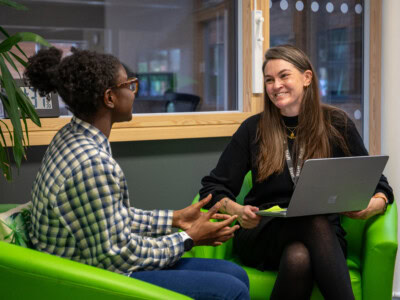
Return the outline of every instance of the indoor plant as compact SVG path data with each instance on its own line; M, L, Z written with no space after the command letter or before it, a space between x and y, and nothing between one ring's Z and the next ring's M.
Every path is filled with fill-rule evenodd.
M30 100L17 85L9 69L12 68L21 76L16 65L16 62L26 67L27 57L18 44L20 42L33 42L41 44L45 46L51 45L41 37L33 33L21 32L15 34L11 36L0 26L0 38L4 38L0 45L0 98L5 112L8 116L12 125L11 129L4 121L0 119L0 168L2 173L7 180L11 180L12 176L9 151L7 147L12 146L13 155L17 168L19 168L23 157L26 158L26 148L29 144L28 129L26 118L31 119L33 123L40 127L40 120ZM11 0L0 0L0 5L12 7L21 10L26 10L26 7ZM11 141L11 145L7 145L6 140L7 132ZM25 130L25 136L22 127L24 126ZM22 119L23 125L21 124Z

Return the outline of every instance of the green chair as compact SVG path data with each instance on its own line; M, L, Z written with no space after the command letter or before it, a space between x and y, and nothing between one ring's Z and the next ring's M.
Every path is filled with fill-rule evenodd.
M13 299L76 300L80 299L91 300L106 300L110 299L117 300L140 299L190 299L190 298L163 288L132 278L109 271L69 260L30 249L0 241L0 299ZM16 205L0 205L0 213L12 208Z
M392 290L396 255L398 243L397 238L397 208L395 203L389 205L385 214L373 217L368 220L355 220L342 216L342 224L347 233L346 238L348 242L348 252L347 263L349 267L352 286L356 299L375 300L377 299L388 300L392 299ZM267 271L263 272L253 268L243 266L249 276L250 282L250 293L251 299L269 299L276 277L276 272ZM233 251L232 240L231 240L218 247L202 246L193 248L191 252L185 256L189 257L216 258L230 260L240 264L240 261ZM237 198L238 203L243 203L244 198L252 187L252 180L250 171L246 176L240 193ZM319 290L315 285L311 299L324 299ZM199 198L198 194L193 202L197 202Z

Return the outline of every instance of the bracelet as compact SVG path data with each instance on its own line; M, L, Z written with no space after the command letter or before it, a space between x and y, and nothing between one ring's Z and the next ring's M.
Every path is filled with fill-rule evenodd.
M383 200L385 203L384 209L383 210L381 214L384 214L386 211L389 203L388 200L383 197L376 197L374 198L379 198Z

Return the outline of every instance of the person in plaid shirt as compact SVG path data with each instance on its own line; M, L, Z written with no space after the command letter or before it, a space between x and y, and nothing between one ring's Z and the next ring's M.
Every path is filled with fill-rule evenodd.
M127 78L127 73L119 61L111 55L72 49L73 54L62 59L62 52L54 47L39 52L29 59L25 74L27 81L43 96L57 91L74 115L70 123L65 126L55 135L46 152L32 189L32 222L30 237L33 245L38 250L143 280L197 299L249 299L248 278L244 270L235 264L222 260L183 258L180 257L194 245L219 245L232 237L238 226L229 226L237 217L218 214L219 203L204 214L199 210L211 200L211 195L195 204L181 210L160 210L146 211L130 206L127 183L123 171L112 156L108 139L113 123L131 120L133 103L138 86L137 78ZM181 228L183 232L171 233L171 227ZM211 218L223 219L220 222L209 222Z

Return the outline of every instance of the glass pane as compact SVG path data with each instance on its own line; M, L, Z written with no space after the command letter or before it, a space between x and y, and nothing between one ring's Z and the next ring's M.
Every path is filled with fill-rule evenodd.
M348 113L356 125L359 132L363 134L363 117L364 113L363 106L363 35L364 1L360 0L330 1L325 0L309 1L271 0L270 5L270 42L271 46L288 43L298 46L309 55L316 70L320 85L323 102L339 107Z
M133 108L133 113L152 113L237 110L237 60L236 55L237 41L236 34L237 22L236 18L237 0L84 0L80 1L72 0L53 1L39 0L20 1L30 9L25 12L17 11L6 7L1 9L0 14L2 25L10 34L20 31L30 31L40 34L67 55L71 46L81 49L89 49L116 55L124 65L129 75L139 77L139 90ZM30 55L39 49L27 43L22 46ZM60 109L62 114L69 114L61 100Z

